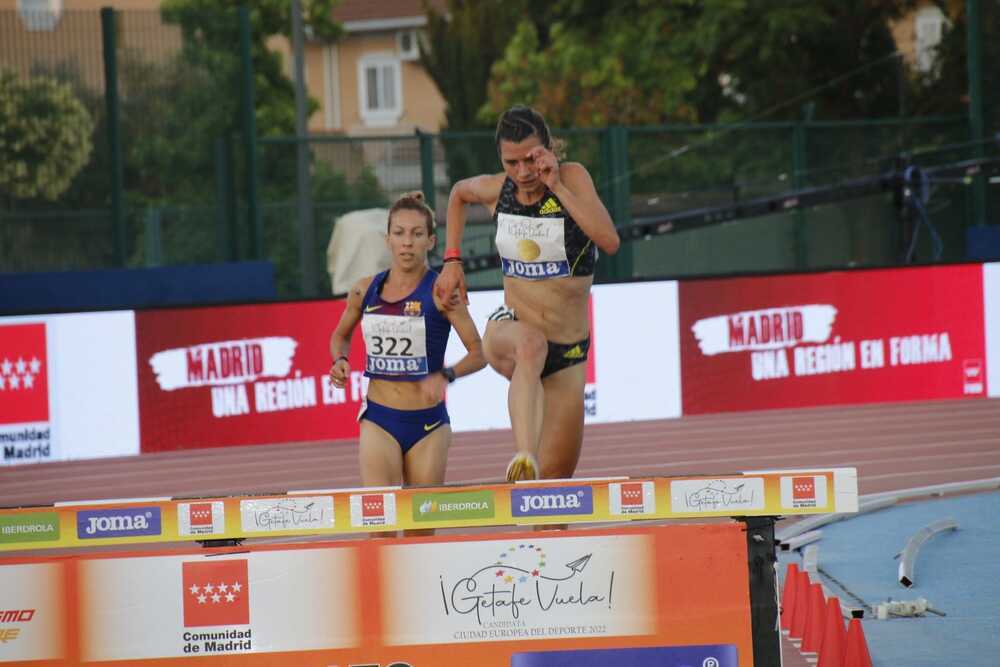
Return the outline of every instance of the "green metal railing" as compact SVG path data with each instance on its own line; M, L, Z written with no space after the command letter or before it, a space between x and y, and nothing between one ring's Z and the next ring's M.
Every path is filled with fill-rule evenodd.
M386 206L404 191L421 190L442 217L452 183L470 175L501 170L491 132L445 132L382 137L308 136L314 234L313 271L305 271L298 251L296 149L301 140L288 136L258 136L249 18L245 10L232 9L231 20L239 26L239 58L225 68L213 68L192 57L186 36L157 12L65 11L53 31L27 31L16 11L0 11L0 65L23 77L51 76L67 82L95 118L94 153L69 190L56 201L21 201L0 195L0 272L152 266L265 258L274 263L281 297L329 291L324 255L336 218L352 210ZM567 145L567 158L585 164L616 225L687 210L726 206L797 189L834 185L845 180L884 173L904 153L917 153L916 163L928 166L999 153L998 146L969 140L1000 131L1000 114L979 112L970 116L892 118L842 122L813 121L553 130ZM890 192L819 207L783 212L625 243L618 254L599 261L598 280L886 265L898 260L898 206ZM987 221L1000 224L1000 185L975 177L934 184L929 215L945 240L944 262L964 259L964 230ZM493 252L493 230L483 212L472 213L463 251L470 256ZM492 270L469 276L475 286L499 286L499 272ZM301 282L309 273L317 274L315 291Z

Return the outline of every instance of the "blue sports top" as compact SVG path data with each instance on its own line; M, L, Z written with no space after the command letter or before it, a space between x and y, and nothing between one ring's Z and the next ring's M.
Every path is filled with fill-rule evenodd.
M429 269L410 295L392 303L381 298L381 293L389 271L385 270L374 277L363 299L361 324L366 347L366 364L365 375L371 378L398 381L417 381L441 369L451 325L435 306L432 290L437 273Z
M547 188L539 201L530 205L521 204L516 198L517 186L508 176L503 183L493 218L497 226L495 242L501 261L501 269L505 276L533 280L573 276L593 276L598 253L596 246L564 208L558 197Z

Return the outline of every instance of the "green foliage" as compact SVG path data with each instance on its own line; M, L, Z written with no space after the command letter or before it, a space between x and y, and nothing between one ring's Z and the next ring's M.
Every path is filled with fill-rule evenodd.
M700 8L694 20L706 48L702 51L706 68L704 82L695 100L701 121L710 121L736 115L741 118L798 119L803 115L803 105L808 104L815 119L842 120L898 115L901 71L889 25L917 3L910 0L819 0L808 3L786 0L769 2L765 12L752 0L728 0L718 12ZM728 84L719 82L727 76Z
M447 103L446 114L446 127L451 130L481 129L490 127L477 119L477 113L486 100L486 86L493 63L503 54L511 33L502 27L515 23L520 12L515 3L508 0L449 0L447 17L430 8L425 0L428 21L426 44L421 44L421 63L434 81Z
M268 40L275 35L291 35L290 4L285 0L251 0L242 2L210 0L163 0L161 12L165 21L180 26L184 40L184 57L188 66L201 69L211 76L219 90L230 91L222 105L199 109L235 128L238 124L239 85L241 68L239 23L236 10L241 4L249 6L251 29L251 57L254 74L257 131L262 136L292 134L295 127L293 84L283 73L281 55L267 47ZM330 19L334 0L302 0L304 18L314 35L334 41L341 35L341 28ZM315 101L310 100L311 110L317 109Z
M448 177L453 181L475 174L497 170L498 166L492 143L470 140L468 135L447 134L464 131L491 129L492 121L480 119L477 113L487 100L487 85L493 63L501 57L511 36L505 26L514 25L523 13L517 3L509 0L448 0L447 17L437 12L425 1L428 22L425 43L421 44L421 63L433 80L446 101L445 130L441 139L446 154Z
M485 121L515 103L529 103L540 109L553 124L593 127L611 124L639 125L678 122L712 122L757 117L790 119L800 117L802 104L810 101L816 118L845 119L895 114L898 106L899 77L889 23L914 3L910 0L819 0L807 3L796 0L720 0L710 3L688 0L665 3L648 0L600 1L562 0L523 20L492 74L489 99L479 117Z
M936 53L936 66L933 71L925 75L918 75L918 89L913 103L915 113L968 115L968 77L966 4L962 1L950 17L951 24L946 31ZM989 135L1000 131L1000 0L981 0L981 12L980 31L982 88L986 131ZM939 3L948 17L948 3Z
M54 200L67 190L73 180L90 158L92 147L90 137L94 123L91 116L69 86L49 77L20 78L12 72L0 70L0 188L10 198Z
M890 30L891 24L916 4L913 0L719 0L709 3L687 0L665 3L652 0L559 0L524 15L502 57L492 68L488 100L479 113L485 123L513 104L529 104L539 109L554 127L671 126L630 133L630 189L650 202L651 210L673 210L717 204L806 184L804 172L794 173L791 128L737 128L734 124L747 121L841 120L896 116L908 94ZM832 143L822 154L813 153L797 168L826 170L830 165L865 164L896 149L905 139L901 130L869 146L863 139L845 144Z
M371 168L367 166L363 168L354 181L349 181L344 174L333 170L329 165L320 162L315 164L311 180L314 199L323 202L336 202L343 205L346 210L352 210L361 206L372 207L388 206L388 197L379 184L377 178Z
M684 96L696 86L696 68L690 60L687 36L667 39L674 9L665 6L652 9L639 21L616 12L609 13L607 30L591 35L586 27L560 21L549 25L549 46L543 47L537 26L526 19L520 23L502 59L494 65L489 90L489 101L480 114L481 120L495 119L503 110L516 103L528 103L539 109L551 124L562 126L595 127L616 124L635 125L694 119L694 111Z

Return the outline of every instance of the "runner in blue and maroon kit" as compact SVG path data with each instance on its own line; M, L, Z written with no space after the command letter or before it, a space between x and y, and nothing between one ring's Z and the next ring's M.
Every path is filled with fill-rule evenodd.
M343 387L350 376L349 352L351 336L360 321L367 351L365 375L371 378L360 415L360 463L362 484L366 486L430 485L443 483L451 436L450 421L443 397L448 384L485 366L479 334L464 304L458 302L446 312L431 290L438 274L427 267L427 254L435 244L433 213L424 203L420 192L400 198L390 210L387 243L392 255L392 268L356 282L348 296L347 306L331 338L330 349L334 361L330 374L334 386ZM453 325L469 353L452 367L443 367L444 352Z

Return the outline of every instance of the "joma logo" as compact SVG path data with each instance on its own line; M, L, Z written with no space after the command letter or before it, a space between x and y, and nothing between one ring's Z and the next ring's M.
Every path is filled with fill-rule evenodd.
M523 496L520 508L521 513L531 510L570 509L577 509L581 507L580 497L574 493L568 494L550 495L536 496Z
M515 516L549 515L560 514L590 514L593 510L593 501L592 490L588 487L564 487L560 488L522 490L518 489L512 491L511 506Z
M145 530L149 528L149 524L147 519L148 513L147 515L129 516L91 517L85 532L90 535L100 532Z
M110 510L96 510L79 512L77 519L78 534L80 538L111 537L117 537L139 535L160 535L160 508L146 508L138 508Z

